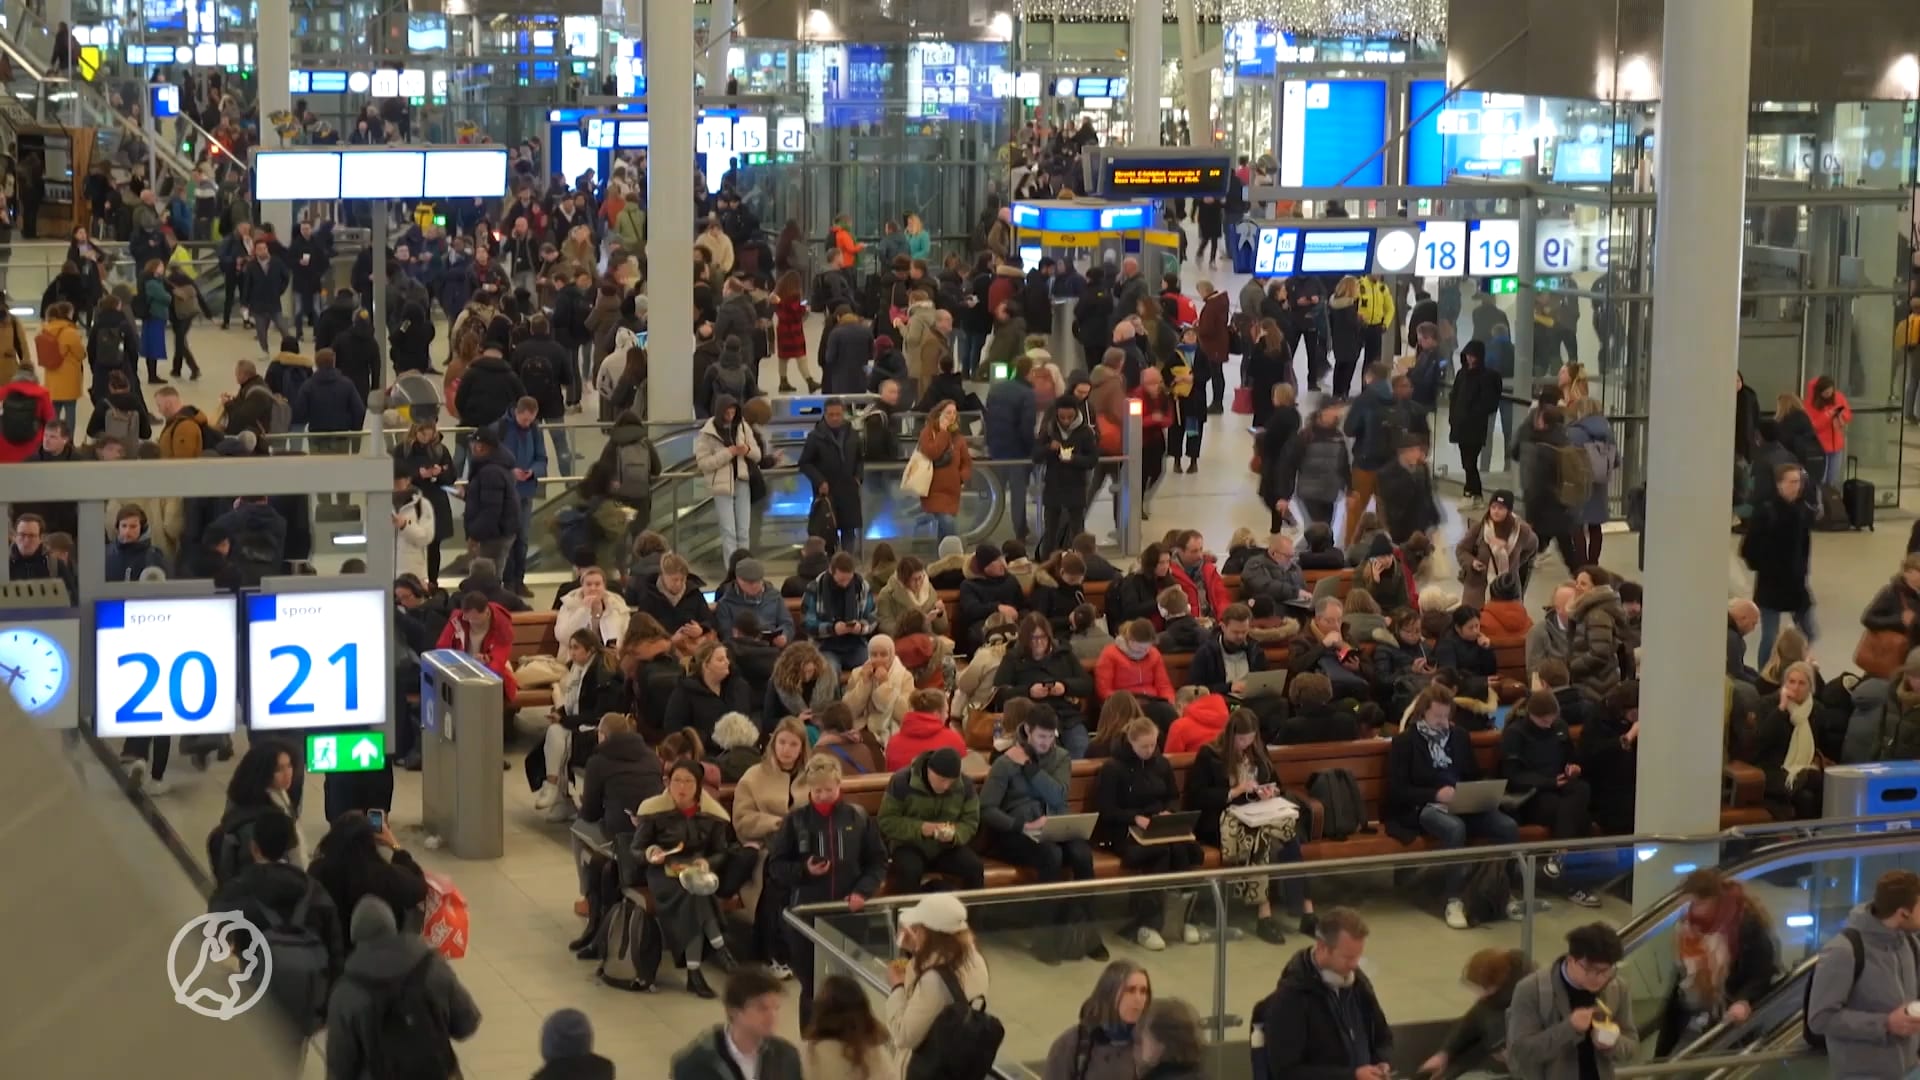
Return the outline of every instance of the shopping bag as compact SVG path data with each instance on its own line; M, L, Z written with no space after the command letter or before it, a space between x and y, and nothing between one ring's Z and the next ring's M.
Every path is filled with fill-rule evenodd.
M1231 405L1232 412L1237 415L1250 415L1254 412L1253 395L1253 388L1248 385L1242 385L1235 388Z
M903 470L900 488L905 493L924 498L930 493L934 470L932 461L916 447Z
M1899 630L1865 630L1859 640L1853 658L1855 665L1868 676L1890 680L1906 661L1909 641L1906 632Z
M451 880L437 873L425 872L428 889L423 935L430 945L448 959L460 959L466 954L469 940L469 916L467 904L463 896Z

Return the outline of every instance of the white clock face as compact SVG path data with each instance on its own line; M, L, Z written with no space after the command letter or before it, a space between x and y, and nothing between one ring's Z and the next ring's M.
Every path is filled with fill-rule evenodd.
M40 714L52 709L65 696L71 681L71 665L66 649L57 641L32 629L13 627L0 629L0 684L7 686L17 703L29 714Z
M1375 270L1384 273L1396 273L1403 272L1412 265L1416 253L1417 241L1413 233L1406 231L1382 231L1375 250Z

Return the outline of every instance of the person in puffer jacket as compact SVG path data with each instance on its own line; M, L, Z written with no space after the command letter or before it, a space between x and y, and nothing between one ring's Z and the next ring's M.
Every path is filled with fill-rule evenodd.
M1598 704L1622 679L1623 655L1628 661L1640 642L1613 587L1614 578L1600 567L1583 567L1575 577L1576 596L1569 614L1569 668L1574 684L1591 702Z
M1127 623L1114 642L1106 647L1097 660L1094 675L1096 702L1103 702L1117 692L1126 691L1132 694L1146 713L1165 729L1176 716L1172 705L1174 693L1162 654L1155 644L1156 634L1150 622L1142 619Z
M386 1027L385 1018L401 996L403 986L416 975L433 1014L452 1040L467 1040L477 1031L482 1018L478 1006L449 963L418 933L401 933L390 905L372 895L364 897L353 908L350 925L352 946L341 979L334 984L328 1003L326 1033L327 1072L330 1080L350 1080L378 1075L379 1042Z
M915 690L908 700L908 711L898 728L886 742L886 769L896 772L907 767L921 754L946 747L963 756L968 752L964 739L948 722L945 712L946 696L941 690Z
M1167 730L1165 753L1171 754L1195 752L1214 741L1225 727L1231 712L1229 701L1225 695L1208 692L1204 687L1186 687L1181 690L1178 699L1182 703L1180 714Z

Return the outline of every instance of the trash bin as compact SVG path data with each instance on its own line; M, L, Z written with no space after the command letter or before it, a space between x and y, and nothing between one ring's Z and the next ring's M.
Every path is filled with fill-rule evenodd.
M503 853L503 792L501 767L504 727L504 693L502 679L467 653L437 649L421 656L422 795L423 821L430 835L439 837L457 857L469 859L499 858Z
M1912 828L1920 821L1920 761L1893 761L1877 763L1831 766L1824 771L1823 818L1843 818L1901 814L1908 815L1909 820L1861 825L1861 831L1881 831Z

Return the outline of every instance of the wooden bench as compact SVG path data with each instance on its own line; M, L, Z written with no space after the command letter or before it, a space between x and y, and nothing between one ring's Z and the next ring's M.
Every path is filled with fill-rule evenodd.
M516 667L528 657L535 655L560 656L560 648L555 632L557 613L552 611L531 611L512 614L513 640L510 656L512 664ZM553 686L520 690L515 704L519 708L551 708L556 699Z

